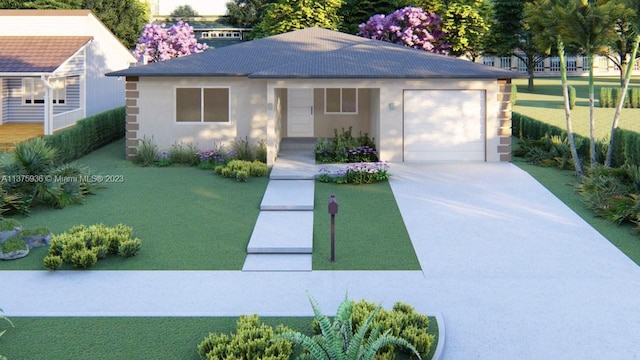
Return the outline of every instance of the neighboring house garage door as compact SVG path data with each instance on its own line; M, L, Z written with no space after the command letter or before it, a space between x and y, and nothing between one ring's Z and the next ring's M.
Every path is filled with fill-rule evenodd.
M485 161L486 138L485 133L485 92L477 90L404 90L404 161L409 162L434 161Z

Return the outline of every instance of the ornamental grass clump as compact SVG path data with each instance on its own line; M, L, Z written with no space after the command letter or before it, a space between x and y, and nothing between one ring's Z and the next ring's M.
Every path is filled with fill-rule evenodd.
M227 178L234 178L240 182L246 182L250 176L259 177L266 176L268 172L268 168L266 164L259 161L232 160L226 165L222 165L216 166L214 170L216 174L220 175Z
M100 259L104 258L110 254L117 254L123 257L129 257L134 256L139 252L141 245L141 239L131 237L133 230L130 226L119 224L114 227L108 227L103 224L97 224L89 226L81 225L73 227L66 232L52 237L48 254L44 259L44 266L51 270L56 270L65 263L71 264L77 268L87 268L92 266Z
M340 184L368 184L386 180L388 180L391 175L389 172L389 165L385 162L367 163L363 162L361 163L356 163L348 164L345 168L334 171L332 171L327 168L321 168L318 178L319 181L328 183L332 182Z

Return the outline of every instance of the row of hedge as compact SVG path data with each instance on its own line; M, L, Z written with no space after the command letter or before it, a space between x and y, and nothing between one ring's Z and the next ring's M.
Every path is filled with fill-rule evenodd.
M599 100L600 106L608 108L617 106L621 91L621 89L619 88L604 87L600 89ZM640 88L629 88L625 97L624 108L640 108Z
M566 130L513 111L512 116L512 135L520 138L536 140L543 138L545 135L554 136L566 137ZM625 164L634 165L640 165L640 134L636 132L618 128L616 131L612 161L612 166L617 167ZM589 159L589 139L580 135L574 134L574 139L579 157ZM604 162L609 143L608 139L597 140L596 149L598 162Z
M88 153L121 138L125 136L126 118L125 107L120 107L103 112L78 121L75 126L69 128L58 132L45 138L46 142L51 146L56 149L57 156L56 163L65 163L73 161Z

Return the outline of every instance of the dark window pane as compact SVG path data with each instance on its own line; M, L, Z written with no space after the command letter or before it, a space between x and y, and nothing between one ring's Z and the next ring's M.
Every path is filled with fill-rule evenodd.
M201 122L201 88L178 88L176 91L176 122Z
M229 122L229 89L225 88L204 88L204 122Z

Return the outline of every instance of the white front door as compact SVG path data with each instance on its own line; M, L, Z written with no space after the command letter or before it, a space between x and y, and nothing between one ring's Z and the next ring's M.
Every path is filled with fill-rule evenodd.
M288 103L287 126L287 137L313 137L314 129L313 114L314 110L313 105L313 89L288 89Z

